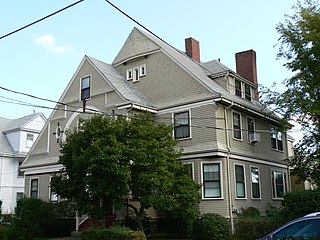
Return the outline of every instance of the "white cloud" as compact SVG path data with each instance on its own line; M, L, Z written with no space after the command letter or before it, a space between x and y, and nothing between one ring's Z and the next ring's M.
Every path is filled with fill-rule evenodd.
M73 45L63 46L61 46L57 45L56 41L57 39L51 34L45 34L35 39L35 43L41 45L46 48L51 52L56 53L64 53L73 52L75 51Z

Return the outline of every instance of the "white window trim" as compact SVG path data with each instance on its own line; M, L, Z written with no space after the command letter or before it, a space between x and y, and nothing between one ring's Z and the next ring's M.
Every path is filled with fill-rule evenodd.
M276 196L276 189L273 189L273 186L276 187L275 180L276 179L272 179L273 173L274 172L281 172L283 175L283 181L284 193L285 195L288 191L288 186L286 186L286 184L288 185L288 175L286 171L287 170L281 170L272 168L271 170L270 168L270 176L271 182L270 180L271 185L271 189L272 199L275 200L281 200L285 199L283 197L273 196L273 192L274 190Z
M127 69L126 78L128 80L132 80L133 78L133 72L132 68L128 68L130 69Z
M261 200L262 198L261 183L261 175L260 168L258 166L254 165L250 165L249 168L250 166L250 181L251 195L251 199L254 200ZM259 177L259 183L258 181L259 187L259 193L260 197L258 198L254 198L253 196L252 181L251 170L252 168L256 168L258 169Z
M56 194L52 194L51 196L52 191L51 190L51 184L52 176L50 176L49 189L48 187L49 191L49 202L58 202L59 200L59 196ZM52 195L55 195L56 196L56 200L52 200Z
M29 189L28 194L30 199L31 197L31 189L32 185L31 184L32 180L37 180L38 181L37 192L37 200L39 197L39 193L40 179L37 177L33 178L30 178L29 185Z
M249 101L252 102L253 96L253 89L249 84L245 83L244 84L244 91L243 95L244 99ZM248 86L250 90L250 100L246 98L246 86Z
M224 190L223 184L222 165L222 161L203 161L205 162L201 162L201 188L202 200L222 200L224 199L224 195L223 188ZM221 196L216 198L211 197L211 198L204 197L204 183L203 179L204 175L203 170L203 165L208 164L217 164L217 163L219 164L220 176L220 184Z
M241 163L234 163L234 181L235 197L236 199L245 200L247 199L247 194L246 173L245 165ZM236 166L241 166L243 167L244 179L244 191L245 197L238 197L237 194L236 177L236 170L235 172Z
M248 143L250 143L250 139L249 135L250 133L249 132L248 119L252 119L253 121L253 131L255 134L256 130L256 126L255 119L252 117L248 117L247 115L246 119L246 123L247 127L246 125L248 133L247 136Z
M92 98L92 76L90 73L89 75L85 75L81 77L80 76L79 87L79 102L82 102L83 100L81 100L81 95L82 89L81 85L82 83L82 79L89 77L89 86L90 90L89 93L90 97L86 99L84 99L84 100L88 100Z
M133 82L138 82L139 80L140 75L140 71L139 67L134 67L133 70L133 75L132 73L133 77L132 75L133 79ZM136 73L137 71L137 75Z
M278 130L280 129L272 125L269 126L270 132L270 139L269 137L270 143L270 149L274 151L277 151L283 153L285 150L285 140L284 142L285 137L284 135L285 133L281 131ZM276 148L272 148L271 141L271 128L274 128L276 136ZM278 132L281 132L282 136L282 146L283 150L279 150L278 143L278 137L277 139Z
M26 148L31 148L35 140L34 137L35 137L34 134L30 133L27 133L26 136ZM28 136L32 136L32 141L29 140L28 142Z
M140 64L140 69L139 73L140 77L145 76L146 76L146 64L142 64L141 66ZM144 69L144 71L141 70Z
M189 130L190 136L188 137L176 139L179 141L182 140L187 140L192 139L192 130L191 125L192 127L191 118L191 110L189 109L184 109L186 110L181 110L176 112L172 112L172 123L174 127L175 127L175 114L184 113L184 112L188 112L189 118ZM175 128L173 130L173 138L175 138Z
M243 98L243 82L240 80L236 78L235 77L234 90L234 94L239 97ZM240 82L240 86L241 90L240 88L240 95L242 96L240 96L236 94L237 90L236 86L236 82Z
M243 141L243 137L242 124L242 117L241 113L236 111L232 111L232 131L233 129L232 134L233 139L239 141ZM234 113L240 115L240 132L241 136L240 140L239 138L235 138L234 135L234 130L235 132L234 125Z

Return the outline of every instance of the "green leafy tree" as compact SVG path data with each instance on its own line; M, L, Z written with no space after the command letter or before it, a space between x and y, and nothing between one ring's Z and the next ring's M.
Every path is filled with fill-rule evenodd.
M146 210L152 206L161 213L168 211L173 211L180 208L182 203L186 203L186 208L194 209L194 204L199 201L199 187L188 175L188 168L177 159L181 154L175 149L176 141L172 137L172 127L164 124L158 124L154 122L150 114L142 114L134 117L128 121L121 117L115 119L103 116L96 116L84 121L80 129L69 134L62 148L59 162L65 166L65 172L54 177L52 183L54 191L62 197L73 200L77 203L78 209L81 213L87 213L92 216L101 217L107 213L108 208L120 202L133 210L140 230L143 230L142 219ZM129 198L139 202L138 206L128 201L122 201Z
M320 112L320 5L319 1L311 0L305 0L302 4L299 0L293 8L294 12L292 16L286 15L284 22L277 25L276 30L280 35L278 57L286 61L284 66L293 72L293 76L285 81L286 90L282 93L268 92L269 103L276 104L278 112L284 116L284 119L297 121L303 127L304 135L301 141L295 145L295 156L289 159L288 162L294 168L293 173L298 176L301 180L308 180L313 183L320 184L320 138L319 134Z

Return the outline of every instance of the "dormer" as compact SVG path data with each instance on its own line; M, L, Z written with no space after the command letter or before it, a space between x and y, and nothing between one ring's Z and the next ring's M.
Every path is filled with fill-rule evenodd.
M12 148L15 153L27 153L30 149L38 136L44 125L46 121L45 116L41 113L37 113L20 118L12 120L10 122L6 128L3 132L5 135Z

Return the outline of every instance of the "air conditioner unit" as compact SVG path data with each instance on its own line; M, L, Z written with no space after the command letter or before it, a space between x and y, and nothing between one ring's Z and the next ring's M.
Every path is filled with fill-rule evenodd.
M261 141L261 137L259 133L250 133L249 136L249 143L252 143L253 144Z

